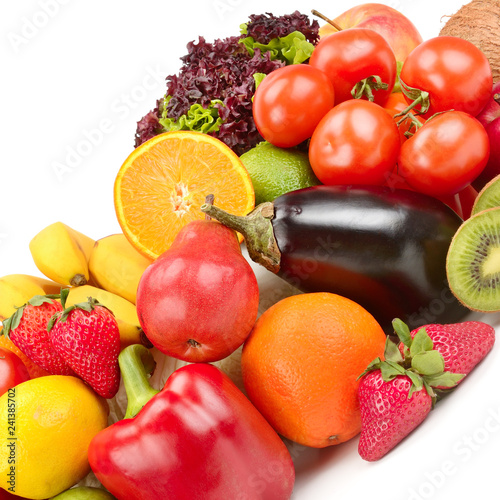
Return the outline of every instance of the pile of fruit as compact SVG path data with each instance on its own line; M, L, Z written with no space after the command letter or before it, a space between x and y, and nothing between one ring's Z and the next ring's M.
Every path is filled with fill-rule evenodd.
M180 74L169 77L167 93L138 125L135 148L117 172L113 196L121 233L94 239L59 221L41 230L30 242L31 255L44 278L17 273L0 278L0 410L6 419L0 456L0 488L18 498L218 499L233 498L290 499L296 472L287 442L321 449L359 437L358 455L366 461L380 460L421 424L442 397L451 393L494 347L495 329L485 322L466 320L470 311L500 311L498 251L500 244L500 107L497 54L489 55L487 42L480 47L456 33L423 41L412 23L395 9L375 3L353 8L321 28L304 14L252 16L238 37L189 45ZM292 296L264 303L256 275L241 248L243 240L250 258L295 287ZM183 363L159 385L154 370L167 359ZM237 364L241 385L222 363L231 359ZM489 32L496 47L500 34ZM382 15L388 23L372 21Z

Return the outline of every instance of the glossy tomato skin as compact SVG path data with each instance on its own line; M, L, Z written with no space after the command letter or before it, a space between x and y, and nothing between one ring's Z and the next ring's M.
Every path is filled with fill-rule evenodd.
M398 172L415 190L437 197L452 195L461 191L469 185L482 171L488 160L490 147L487 134L481 123L469 114L459 111L451 111L437 115L429 120L407 141L402 145L398 161Z
M395 166L400 146L400 139L398 129L392 118L385 109L372 102L356 99L352 99L340 104L331 110L319 123L311 139L309 149L309 157L311 165L318 179L325 185L341 185L360 184L383 185Z
M483 108L490 98L493 83L491 67L485 55L472 43L457 37L447 36L439 36L428 40L416 47L409 55L403 65L400 76L402 87L407 86L428 92L430 99L430 109L422 115L427 118L438 112L452 110L463 111L473 116L477 115ZM406 96L408 103L414 102L411 97ZM420 109L419 104L415 109Z
M360 28L351 28L334 33L322 39L315 48L310 59L310 65L324 71L330 79L335 89L336 105L352 98L351 91L357 82L374 75L378 75L388 86L387 90L374 90L374 102L383 105L390 95L395 83L397 71L397 64L393 51L384 38L373 30Z
M16 354L9 350L0 347L0 395L4 394L10 388L14 387L19 384L30 379L28 371L26 367L20 358Z
M293 147L310 138L316 126L322 118L335 104L335 94L333 86L327 76L320 70L306 64L297 64L280 68L267 75L257 88L254 96L253 107L253 115L256 126L259 132L265 140L279 147Z

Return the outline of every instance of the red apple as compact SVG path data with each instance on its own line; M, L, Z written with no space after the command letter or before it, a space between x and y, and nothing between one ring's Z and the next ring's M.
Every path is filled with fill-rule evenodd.
M476 117L485 127L491 122L500 116L500 81L495 83L494 83L490 100L487 103L483 109Z
M498 175L500 175L500 116L487 124L485 128L489 138L490 144L490 156L487 164L481 173L472 183L475 189L479 191L485 184Z
M343 29L353 28L351 27L372 29L384 37L391 47L399 63L403 63L408 54L418 45L423 41L421 36L417 29L410 20L401 13L395 9L386 5L375 3L367 3L353 7L334 19L334 22ZM327 23L318 30L321 38L337 31L332 25Z

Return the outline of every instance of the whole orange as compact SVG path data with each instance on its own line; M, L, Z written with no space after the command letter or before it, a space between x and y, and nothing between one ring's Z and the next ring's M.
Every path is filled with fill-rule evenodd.
M278 433L295 442L312 447L320 448L344 442L359 434L361 422L357 395L358 377L375 358L383 355L386 337L382 329L373 316L357 303L338 295L329 293L305 293L283 299L264 312L256 323L244 346L241 359L244 385L249 398Z

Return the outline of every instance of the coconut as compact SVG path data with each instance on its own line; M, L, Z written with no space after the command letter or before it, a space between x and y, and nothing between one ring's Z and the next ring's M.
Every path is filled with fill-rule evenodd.
M454 15L450 16L442 30L439 35L456 36L469 41L481 49L488 59L491 65L494 81L500 81L500 0L474 0L469 3L461 7Z

